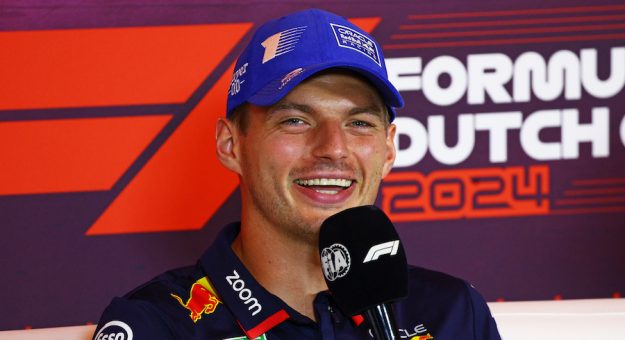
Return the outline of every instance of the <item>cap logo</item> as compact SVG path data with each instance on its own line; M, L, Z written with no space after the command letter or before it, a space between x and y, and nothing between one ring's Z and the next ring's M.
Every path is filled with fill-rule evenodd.
M229 91L230 96L233 96L239 93L241 89L241 85L244 83L244 79L239 79L244 75L245 75L248 65L248 63L246 63L243 65L233 73L233 74Z
M367 36L349 27L331 23L330 26L331 26L339 46L343 48L351 49L359 52L373 60L377 65L381 67L380 57L377 46L373 40Z
M351 262L350 255L346 247L341 244L336 243L328 247L324 248L321 253L321 262L324 274L328 281L333 281L346 275L349 271Z
M294 70L285 75L281 81L281 86L277 89L280 90L286 86L290 81L302 73L305 70L302 68L298 68Z
M279 32L269 37L260 44L265 48L262 62L263 64L273 59L278 56L282 55L294 50L295 46L299 41L301 36L305 30L307 26L300 26Z

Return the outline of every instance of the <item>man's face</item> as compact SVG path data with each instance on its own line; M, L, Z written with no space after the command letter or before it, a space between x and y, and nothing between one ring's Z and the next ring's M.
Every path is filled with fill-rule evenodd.
M369 83L349 73L337 72L326 72L302 82L281 101L269 108L250 105L246 133L239 135L241 189L243 204L243 219L252 224L263 221L292 238L308 241L316 241L321 223L329 216L350 207L372 204L375 200L381 179L389 172L395 157L394 139L395 125L388 125L384 105L377 91Z

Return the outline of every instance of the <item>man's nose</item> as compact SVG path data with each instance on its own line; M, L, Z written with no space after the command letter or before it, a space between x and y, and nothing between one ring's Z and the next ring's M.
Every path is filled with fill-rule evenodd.
M348 154L348 148L346 132L345 132L340 123L334 122L326 122L322 124L319 124L315 129L311 143L313 151L313 155L316 157L336 160L346 158Z

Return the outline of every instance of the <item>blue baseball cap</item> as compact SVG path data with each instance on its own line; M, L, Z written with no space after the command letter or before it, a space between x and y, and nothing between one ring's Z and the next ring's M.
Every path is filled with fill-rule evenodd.
M372 37L343 17L318 9L310 9L291 14L266 23L258 28L247 46L238 59L233 74L227 102L227 117L238 106L247 102L259 106L269 106L275 104L290 92L295 86L316 73L331 68L338 68L351 70L365 77L376 87L388 108L391 122L395 117L395 108L402 107L404 103L399 91L389 82L381 47Z

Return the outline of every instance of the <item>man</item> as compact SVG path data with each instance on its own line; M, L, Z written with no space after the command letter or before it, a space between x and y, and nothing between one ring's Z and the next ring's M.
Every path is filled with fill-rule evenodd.
M388 80L380 47L365 33L341 17L319 10L307 10L270 22L260 27L237 62L229 92L227 119L218 120L216 135L217 155L222 164L239 175L242 204L241 222L227 226L195 266L167 272L121 298L115 298L102 317L94 339L116 339L121 333L128 339L318 339L371 339L370 325L358 317L348 318L336 307L323 278L317 246L320 225L329 216L350 207L372 204L375 200L380 182L390 172L395 156L394 108L404 105L402 98ZM483 300L465 281L411 266L408 298L397 304L395 310L401 337L415 339L499 339L495 324Z

